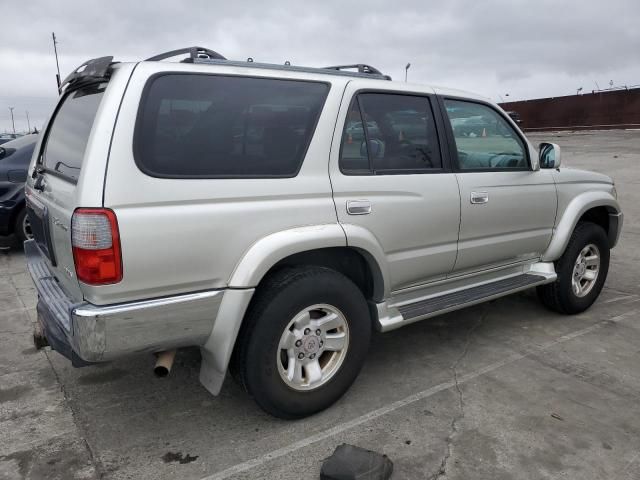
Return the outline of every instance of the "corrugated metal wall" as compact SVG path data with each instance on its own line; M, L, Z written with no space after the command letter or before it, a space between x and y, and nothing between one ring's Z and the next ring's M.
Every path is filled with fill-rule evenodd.
M522 122L521 127L527 130L609 129L614 128L640 128L640 87L626 90L600 91L588 94L510 102L500 104L505 111L514 111L520 114Z

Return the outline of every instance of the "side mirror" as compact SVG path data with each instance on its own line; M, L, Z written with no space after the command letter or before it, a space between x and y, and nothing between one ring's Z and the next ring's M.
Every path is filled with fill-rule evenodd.
M2 147L0 147L0 159L4 157L6 153L6 150Z
M539 160L540 168L555 169L559 168L561 164L561 150L558 144L544 142L539 145Z

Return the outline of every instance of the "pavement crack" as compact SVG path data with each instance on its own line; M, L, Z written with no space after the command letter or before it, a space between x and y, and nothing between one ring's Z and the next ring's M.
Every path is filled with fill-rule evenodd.
M447 469L448 463L453 453L453 443L455 438L459 431L458 424L465 416L465 405L463 392L459 382L458 367L460 363L464 360L468 353L470 345L472 341L472 336L475 331L484 321L487 315L488 308L483 305L482 311L478 319L467 332L465 343L463 350L451 367L455 389L458 397L458 414L453 417L451 422L449 434L446 439L446 449L438 470L428 480L435 480L447 476Z

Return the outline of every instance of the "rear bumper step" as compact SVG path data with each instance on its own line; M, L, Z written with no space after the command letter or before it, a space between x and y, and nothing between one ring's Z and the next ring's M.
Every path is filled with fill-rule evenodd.
M52 348L71 360L75 367L93 363L112 360L129 354L162 351L187 346L196 346L204 344L211 333L225 290L215 290L105 306L99 306L86 302L76 303L67 295L51 272L35 241L24 242L28 269L38 292L38 319Z

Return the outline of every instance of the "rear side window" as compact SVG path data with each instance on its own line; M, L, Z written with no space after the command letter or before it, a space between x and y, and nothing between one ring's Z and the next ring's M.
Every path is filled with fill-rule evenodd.
M42 163L47 170L56 172L74 181L78 179L81 169L86 148L93 123L104 92L105 84L101 84L81 88L70 92L63 101L53 119L48 132L42 158Z
M347 174L363 174L424 173L442 169L442 161L435 122L429 98L420 96L376 93L364 93L358 95L352 103L345 126L342 143L340 165L343 172Z
M259 78L189 74L165 74L152 79L146 88L138 116L134 142L134 152L137 166L150 176L175 178L291 177L296 175L301 166L329 89L326 83Z

